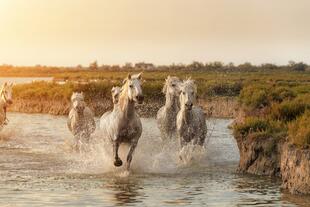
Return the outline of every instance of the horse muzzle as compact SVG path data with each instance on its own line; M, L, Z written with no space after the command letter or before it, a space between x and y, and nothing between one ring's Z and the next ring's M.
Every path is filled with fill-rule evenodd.
M193 105L192 103L188 103L186 104L185 105L185 106L187 110L191 110Z
M74 107L76 111L80 114L84 113L85 106L81 105L76 105L78 106Z
M141 96L136 96L136 99L138 104L142 104L144 100L144 96L140 95Z

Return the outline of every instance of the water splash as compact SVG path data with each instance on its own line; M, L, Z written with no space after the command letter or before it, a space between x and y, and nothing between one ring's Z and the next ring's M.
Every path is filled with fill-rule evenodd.
M199 171L202 167L207 165L215 159L227 159L228 156L223 157L223 151L227 151L221 148L226 146L217 146L221 139L209 139L213 130L213 122L208 122L208 133L204 147L194 146L190 145L181 150L177 139L166 142L161 141L159 132L155 119L142 119L143 127L143 132L134 155L130 172L126 172L124 166L117 168L113 165L113 159L111 143L104 139L104 135L98 130L93 134L91 143L87 145L83 145L79 153L72 148L73 138L65 125L66 117L58 117L39 115L29 115L30 120L27 120L28 115L22 119L17 114L10 124L5 133L0 133L3 137L10 137L6 143L2 143L1 146L25 149L29 152L39 154L43 162L53 157L53 161L46 163L46 168L51 169L55 172L68 174L72 173L81 174L110 174L119 177L125 177L134 174L153 173L168 174ZM119 154L125 165L127 155L129 148L125 145L120 145ZM45 124L42 124L42 117L44 117ZM214 130L224 130L222 128ZM23 163L20 163L21 167Z
M180 170L185 167L188 168L207 163L205 162L200 162L205 159L206 149L205 147L189 145L180 150L178 140L171 140L167 142L162 142L159 136L159 132L152 136L147 132L142 135L135 153L133 157L131 172L136 173L180 173ZM120 177L128 176L130 174L126 172L124 166L117 168L113 166L112 146L110 142L102 138L103 136L99 132L94 135L93 139L95 141L87 146L88 150L81 152L74 152L68 153L68 157L76 162L71 163L70 170L71 172L98 173L113 173ZM119 151L120 158L125 162L129 147L125 145L121 145Z

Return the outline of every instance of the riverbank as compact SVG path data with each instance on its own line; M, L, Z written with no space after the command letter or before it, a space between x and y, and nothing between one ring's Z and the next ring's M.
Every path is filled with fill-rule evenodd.
M241 116L235 120L234 129L234 137L237 142L240 154L240 159L238 171L242 173L246 173L258 175L277 176L282 178L282 187L295 194L310 194L310 181L309 177L310 171L310 130L309 126L310 120L310 84L304 84L283 86L271 85L266 84L264 85L254 85L245 87L241 92L239 98L239 108Z

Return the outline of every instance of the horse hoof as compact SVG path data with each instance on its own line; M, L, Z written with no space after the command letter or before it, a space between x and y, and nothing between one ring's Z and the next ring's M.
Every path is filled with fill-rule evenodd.
M122 166L122 160L120 159L118 159L114 161L114 166L118 167Z

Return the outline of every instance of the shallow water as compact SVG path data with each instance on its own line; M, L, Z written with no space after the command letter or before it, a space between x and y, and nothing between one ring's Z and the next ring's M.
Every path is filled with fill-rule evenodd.
M93 142L88 148L88 152L77 154L70 149L72 138L66 127L66 117L32 114L9 113L10 124L0 134L0 206L122 206L253 206L308 206L310 199L306 197L294 196L280 191L280 181L272 178L240 175L235 172L239 158L237 146L228 127L232 120L215 119L208 121L209 132L206 149L197 149L197 153L185 153L187 161L181 162L179 158L180 154L176 148L177 144L173 142L163 145L159 138L159 133L154 119L143 119L143 133L133 159L132 168L130 174L121 168L116 170L112 165L110 155L109 145L103 142L99 130L93 137ZM122 148L120 154L126 153L126 148Z
M1 85L6 82L17 84L30 83L34 81L45 81L49 82L53 80L53 78L51 77L0 77L0 85Z

